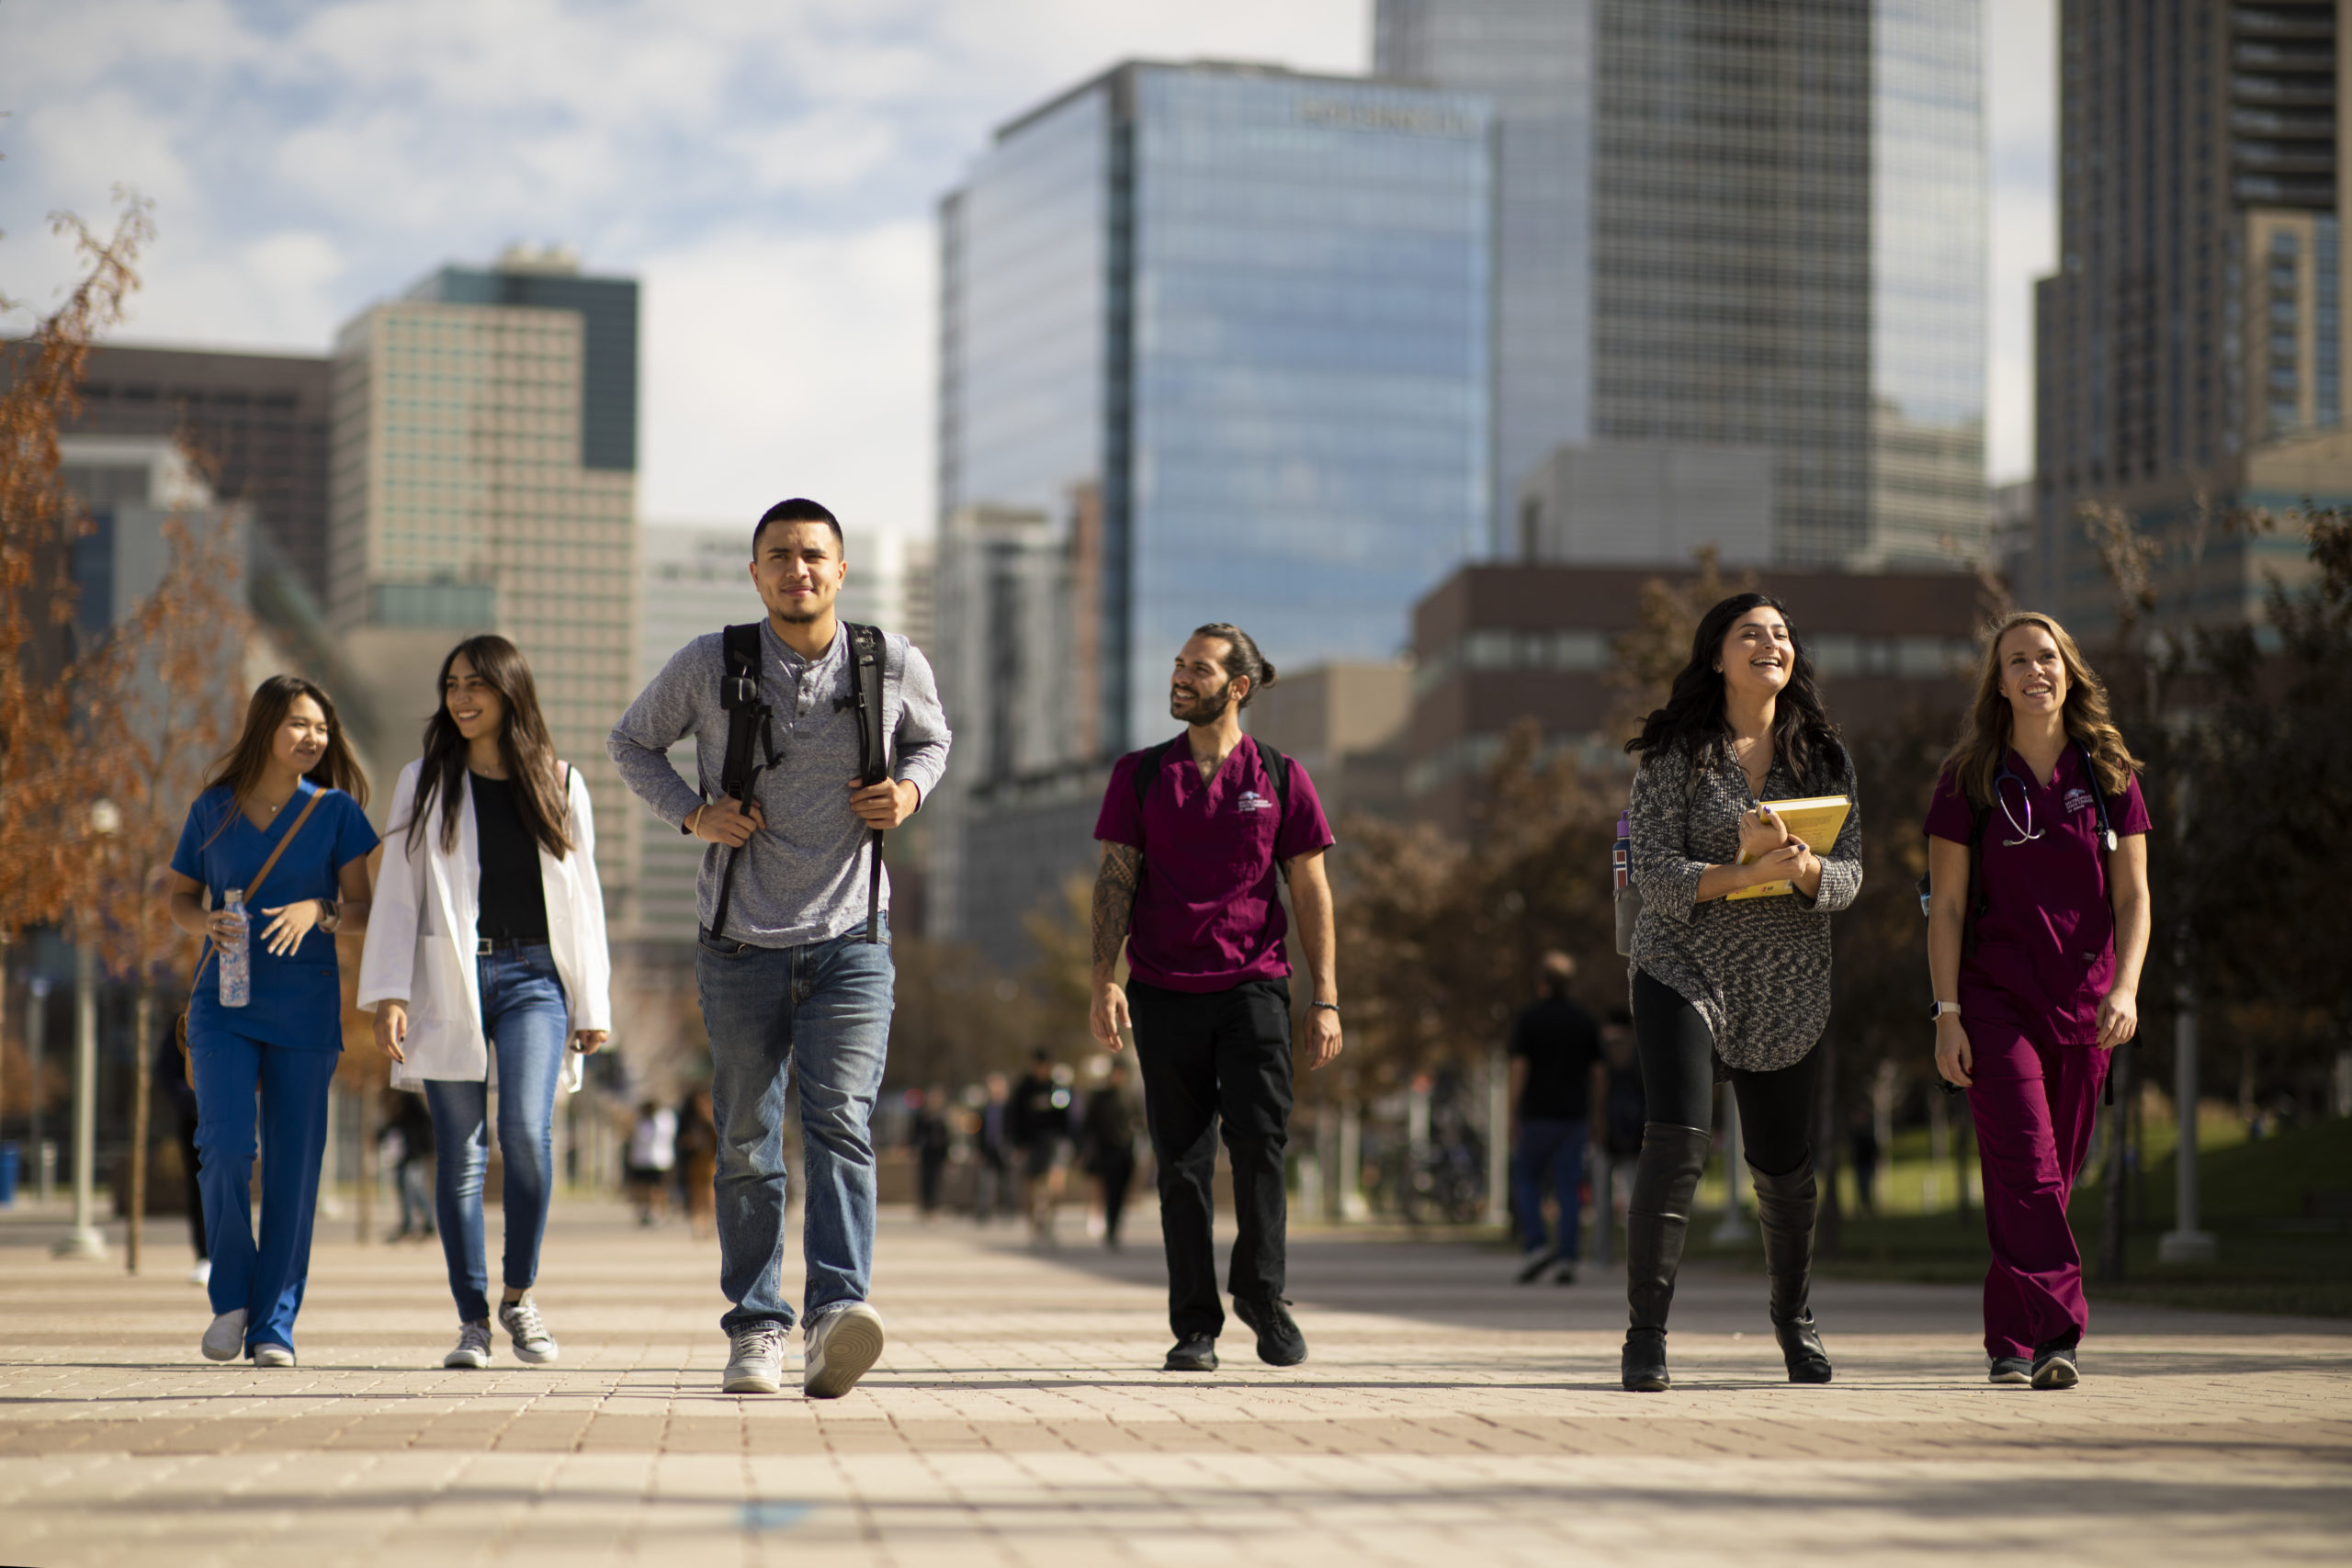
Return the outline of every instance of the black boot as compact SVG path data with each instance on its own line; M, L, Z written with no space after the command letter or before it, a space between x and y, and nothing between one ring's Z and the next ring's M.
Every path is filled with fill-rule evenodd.
M1774 1176L1749 1168L1756 1198L1770 1282L1770 1317L1792 1383L1827 1383L1833 1372L1809 1309L1809 1276L1817 1205L1815 1176L1809 1159L1792 1171Z
M1663 1392L1670 1386L1665 1351L1666 1325L1695 1192L1713 1139L1709 1131L1654 1122L1645 1124L1629 1204L1627 1233L1629 1326L1622 1359L1623 1387L1633 1392Z

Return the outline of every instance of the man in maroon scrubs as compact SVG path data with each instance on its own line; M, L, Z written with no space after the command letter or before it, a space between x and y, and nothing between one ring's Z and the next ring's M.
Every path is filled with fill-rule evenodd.
M1215 1371L1215 1341L1224 1326L1212 1241L1212 1180L1219 1121L1232 1166L1237 1232L1228 1277L1237 1315L1256 1333L1259 1357L1278 1367L1303 1361L1307 1349L1286 1303L1284 1156L1293 1097L1291 1003L1277 867L1288 883L1314 991L1307 1015L1309 1067L1322 1067L1340 1052L1332 904L1322 856L1334 840L1306 769L1242 733L1238 713L1276 673L1240 628L1221 622L1200 627L1177 656L1170 683L1170 713L1188 726L1183 735L1118 760L1095 828L1104 853L1093 897L1092 1033L1114 1052L1131 1021L1144 1081L1147 1122L1156 1158L1174 1336L1164 1371ZM1131 976L1125 988L1114 977L1124 942Z

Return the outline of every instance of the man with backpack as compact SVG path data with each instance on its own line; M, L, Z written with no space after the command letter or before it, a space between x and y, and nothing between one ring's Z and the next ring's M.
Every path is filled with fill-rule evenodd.
M804 1393L827 1399L846 1393L882 1353L883 1320L867 1303L876 1213L876 1162L870 1125L883 1075L893 990L882 835L910 817L944 773L951 739L928 661L903 637L837 620L834 604L847 571L839 521L819 502L794 498L769 509L753 530L751 577L768 613L763 621L702 636L675 654L613 729L607 748L625 781L664 820L707 842L698 891L697 990L712 1051L712 1100L719 1143L715 1203L730 1354L722 1386L730 1393L779 1391L785 1342L796 1314L780 1284L786 1194L781 1129L787 1074L797 1089L805 1153ZM664 753L687 736L695 739L700 787L682 781Z
M1307 1014L1309 1067L1325 1066L1341 1050L1331 897L1322 859L1333 839L1306 770L1241 731L1238 712L1276 673L1239 627L1216 622L1198 628L1177 656L1170 683L1170 714L1187 725L1183 735L1118 760L1094 830L1104 850L1092 903L1092 1033L1114 1052L1131 1022L1144 1081L1147 1125L1156 1158L1175 1343L1163 1370L1213 1372L1223 1323L1212 1241L1212 1181L1219 1122L1232 1167L1237 1230L1228 1279L1238 1317L1256 1333L1260 1359L1277 1367L1303 1361L1307 1348L1285 1301L1284 1157L1292 1099L1291 999L1276 870L1288 884L1314 990ZM1131 975L1124 988L1116 979L1123 945Z

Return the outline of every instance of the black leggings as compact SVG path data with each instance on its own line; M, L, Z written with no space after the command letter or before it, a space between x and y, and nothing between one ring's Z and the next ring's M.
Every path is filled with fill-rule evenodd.
M1631 991L1647 1121L1706 1130L1713 1127L1714 1041L1704 1017L1678 992L1637 968ZM1728 1070L1738 1107L1745 1157L1755 1169L1769 1176L1787 1175L1810 1163L1816 1055L1810 1051L1797 1064L1770 1071Z

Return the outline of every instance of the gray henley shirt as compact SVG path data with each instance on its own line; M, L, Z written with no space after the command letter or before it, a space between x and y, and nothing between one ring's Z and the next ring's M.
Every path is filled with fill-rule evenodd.
M850 781L860 773L861 754L847 637L837 634L829 650L812 662L791 651L763 619L762 697L774 710L773 731L779 761L759 776L754 794L767 823L737 854L725 935L760 947L781 948L830 940L863 927L865 922L869 833L849 807ZM719 697L724 668L723 635L714 631L683 647L638 697L608 737L608 751L627 785L675 829L702 801L718 797L729 725ZM929 662L904 637L886 634L883 715L895 780L914 784L925 802L944 773L952 739ZM700 919L708 928L726 850L707 844L697 880ZM699 793L668 761L667 749L690 735L695 742ZM889 886L886 869L880 902L888 908Z

